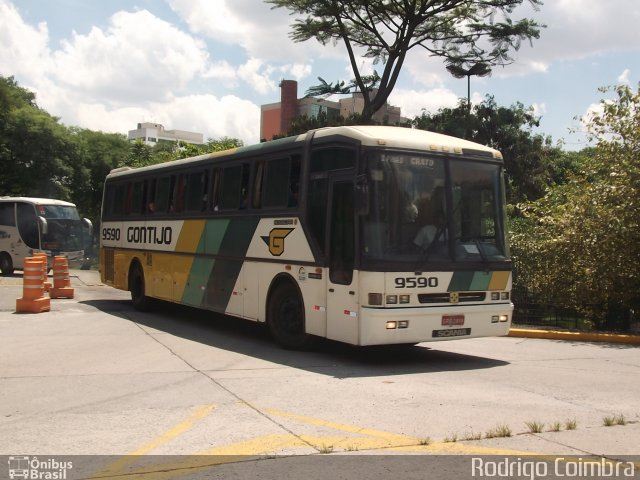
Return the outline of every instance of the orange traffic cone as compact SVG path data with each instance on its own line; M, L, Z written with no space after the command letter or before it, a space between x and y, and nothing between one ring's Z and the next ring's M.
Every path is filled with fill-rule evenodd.
M33 254L33 258L43 258L43 267L42 271L43 279L44 291L49 292L52 286L48 279L47 270L48 272L48 255L44 252L37 252Z
M50 298L44 296L44 285L42 273L42 258L27 257L24 261L23 290L23 297L16 300L16 312L21 313L38 313L50 311Z
M74 290L71 286L69 275L68 262L67 258L64 256L55 256L53 264L53 287L50 292L50 296L55 299L60 298L74 298Z

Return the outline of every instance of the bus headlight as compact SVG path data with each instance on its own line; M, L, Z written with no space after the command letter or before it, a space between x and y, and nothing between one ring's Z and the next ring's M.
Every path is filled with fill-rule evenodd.
M389 304L397 304L398 302L398 296L396 295L387 295L386 298L386 303Z

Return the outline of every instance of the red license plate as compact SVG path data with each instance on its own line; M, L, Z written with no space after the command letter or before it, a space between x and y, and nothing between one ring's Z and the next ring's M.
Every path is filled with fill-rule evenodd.
M465 318L464 315L443 315L442 320L442 325L445 326L457 326L464 325Z

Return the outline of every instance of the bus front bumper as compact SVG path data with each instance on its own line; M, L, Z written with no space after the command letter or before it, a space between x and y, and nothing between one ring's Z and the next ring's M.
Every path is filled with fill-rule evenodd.
M449 307L373 308L361 307L360 312L360 320L359 345L412 344L423 342L494 336L504 336L508 334L510 328L513 309L513 304L486 304Z

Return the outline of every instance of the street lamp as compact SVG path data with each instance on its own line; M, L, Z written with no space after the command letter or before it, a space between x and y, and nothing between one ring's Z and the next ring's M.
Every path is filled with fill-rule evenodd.
M454 77L459 78L467 77L468 81L468 110L470 111L471 106L470 101L470 76L476 76L483 77L489 75L491 72L491 67L487 63L481 62L477 62L467 69L462 67L463 63L450 63L446 68Z

